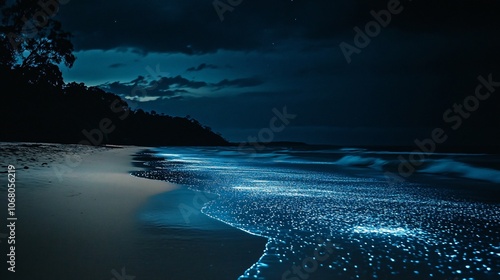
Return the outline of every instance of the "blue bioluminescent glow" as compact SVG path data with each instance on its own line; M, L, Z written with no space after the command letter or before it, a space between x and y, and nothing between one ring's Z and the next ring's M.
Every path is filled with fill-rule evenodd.
M400 236L413 236L419 234L418 230L410 230L399 227L398 228L378 227L367 227L357 226L352 230L356 233L377 234L387 235Z
M470 279L492 279L500 275L500 227L500 209L498 203L488 203L457 197L461 190L453 190L440 185L439 181L429 180L429 184L420 184L408 182L389 183L379 167L346 165L345 159L336 164L348 151L333 152L327 157L315 158L313 153L273 150L253 156L242 154L233 149L170 148L160 149L156 155L165 159L150 163L157 168L144 175L183 184L194 190L215 194L217 198L203 205L202 212L213 218L252 234L269 238L261 258L243 274L239 279L282 279L283 272L287 280L287 271L296 266L308 272L309 279L399 279L403 278L420 279ZM326 242L331 243L331 250L322 261L311 262L315 248ZM383 159L369 161L390 163L389 154ZM367 152L358 152L360 158Z

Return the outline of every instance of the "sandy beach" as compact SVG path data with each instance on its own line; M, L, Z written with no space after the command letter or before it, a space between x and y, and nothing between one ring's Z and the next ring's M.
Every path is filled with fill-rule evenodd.
M134 155L144 149L140 147L94 147L75 145L20 143L2 143L0 147L2 183L0 194L3 202L7 196L7 170L9 165L16 166L15 247L15 274L8 271L7 256L8 252L5 226L1 231L1 274L13 279L194 279L234 279L261 255L266 240L247 234L200 214L188 224L180 225L164 221L159 225L142 218L147 211L154 210L164 211L173 220L180 219L179 203L192 201L194 192L170 183L131 176L129 172L140 170L132 164ZM7 218L7 203L1 203L1 218L4 224ZM248 263L244 265L238 257L248 258ZM239 259L240 265L232 265L231 260ZM161 204L157 202L157 197L162 197Z

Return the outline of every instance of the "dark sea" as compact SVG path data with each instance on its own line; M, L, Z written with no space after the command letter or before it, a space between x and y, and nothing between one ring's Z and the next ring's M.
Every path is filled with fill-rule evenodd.
M150 167L149 171L137 173L133 175L172 182L200 193L196 202L179 204L178 209L187 222L197 207L207 216L250 234L267 238L267 245L262 248L262 256L241 273L240 280L253 279L282 280L326 279L500 279L500 156L484 154L428 154L411 163L411 153L375 151L351 149L271 148L255 153L241 151L236 147L223 148L156 148L147 152L152 158L144 163ZM161 211L153 213L149 215L161 215Z

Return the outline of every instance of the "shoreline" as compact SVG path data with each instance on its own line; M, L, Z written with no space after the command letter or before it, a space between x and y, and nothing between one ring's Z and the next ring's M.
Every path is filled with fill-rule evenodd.
M260 259L268 242L268 238L256 235L230 225L206 214L201 211L204 203L216 198L216 195L199 192L180 184L178 189L168 192L155 195L149 198L138 213L141 230L155 240L157 244L161 244L166 251L176 251L176 263L165 262L163 270L169 275L169 280L198 279L220 279L235 280L242 275ZM149 148L135 156L142 162L157 160ZM148 273L146 279L157 279L154 274Z
M183 200L185 204L193 199L193 193L179 185L157 180L141 178L131 175L133 171L146 170L147 166L138 163L138 155L148 147L99 147L65 144L21 143L0 143L0 149L2 153L1 172L10 164L16 165L17 172L16 191L16 208L18 220L16 226L16 273L9 272L9 279L51 278L56 279L110 279L128 276L139 279L164 279L166 275L171 279L235 279L257 260L263 250L263 240L221 223L201 213L188 225L173 224L171 218L181 216L177 205ZM165 224L160 225L141 218L152 207L158 211L158 217L166 217ZM6 239L0 239L0 269L8 271ZM7 217L7 204L2 204L0 217L5 221ZM7 184L1 184L0 196L7 197ZM164 213L169 204L176 211ZM240 267L245 267L235 276ZM245 257L249 263L245 264Z

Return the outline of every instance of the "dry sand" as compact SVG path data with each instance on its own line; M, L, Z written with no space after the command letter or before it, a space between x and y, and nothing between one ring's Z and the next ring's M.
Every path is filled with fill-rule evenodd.
M7 166L13 164L16 168L16 267L16 273L8 272L6 239L0 239L0 271L1 279L113 279L117 280L166 279L234 279L254 262L261 254L265 243L264 239L251 236L200 214L194 222L179 229L177 224L159 226L143 222L138 218L139 212L159 206L169 209L171 218L179 220L180 214L176 209L179 203L192 201L193 193L174 184L131 176L128 172L140 169L132 165L133 155L141 151L142 147L118 147L110 148L75 145L24 143L0 143L0 171L1 181L0 192L1 202L0 217L3 225L7 216L7 204L3 203L7 197ZM8 232L3 226L0 234ZM174 190L171 195L165 193Z
M133 170L131 156L142 149L138 147L112 148L92 147L77 145L39 144L25 143L15 144L1 143L0 148L1 156L2 180L1 196L6 198L7 165L16 166L16 250L16 270L15 279L27 279L33 277L44 279L61 279L68 276L68 271L82 274L82 268L87 268L86 279L110 279L112 269L119 271L125 263L120 263L121 256L127 256L127 246L134 234L134 212L149 196L177 188L174 184L134 177L127 173ZM7 205L2 203L2 221L6 221ZM5 256L7 241L2 238L2 261ZM1 270L6 272L6 266L3 260ZM82 276L73 275L72 279L78 279ZM7 233L3 229L0 233Z

